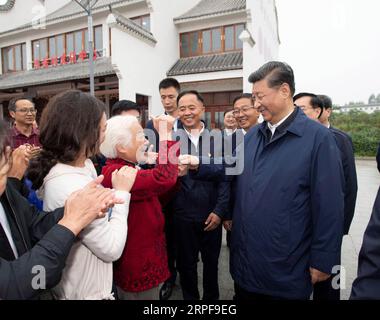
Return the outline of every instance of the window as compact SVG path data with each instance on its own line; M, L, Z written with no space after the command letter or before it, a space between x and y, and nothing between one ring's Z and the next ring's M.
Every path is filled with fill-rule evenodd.
M194 56L202 54L206 54L242 50L243 44L239 37L244 28L244 24L237 24L239 25L234 25L214 28L186 33L180 34L180 45L181 57L185 57Z
M184 34L182 35L181 36L181 56L185 57L189 56L189 36L188 34Z
M146 15L144 16L140 16L132 18L130 19L134 22L143 28L148 31L150 31L151 26L150 25L150 15Z
M32 42L33 54L33 61L42 63L45 58L49 58L48 64L52 64L52 58L58 58L58 64L59 64L63 55L69 56L71 53L75 52L76 56L76 60L79 59L83 59L83 54L80 58L80 53L84 50L88 53L88 28L64 34L57 35L47 38L36 40ZM103 41L102 26L96 26L94 29L94 35L93 44L95 49L100 52L103 50ZM57 59L55 59L55 65L57 65Z
M242 24L238 24L240 25L236 25L225 27L225 51L229 51L242 49L243 48L243 44L239 37L241 33L244 29L244 25Z
M73 51L77 52L77 53L82 51L83 47L83 31L78 31L74 33L75 39L75 50Z
M74 37L73 33L71 33L66 35L66 55L68 55L72 52L74 51Z
M102 27L100 26L96 27L95 26L94 33L94 46L95 50L100 51L103 49L103 40Z
M212 49L211 42L211 31L209 30L202 32L203 44L203 53L206 54L212 52L211 47Z
M20 44L4 48L2 48L2 61L3 71L4 73L17 71L26 70L26 44L24 43L25 44Z

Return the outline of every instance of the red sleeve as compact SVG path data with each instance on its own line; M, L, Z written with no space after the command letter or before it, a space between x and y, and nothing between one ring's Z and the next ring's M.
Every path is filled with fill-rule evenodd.
M160 143L158 162L154 169L146 170L140 170L137 175L136 180L131 191L132 200L140 200L154 196L160 196L168 191L176 184L178 175L178 158L180 150L179 146L179 142L171 141L164 141Z

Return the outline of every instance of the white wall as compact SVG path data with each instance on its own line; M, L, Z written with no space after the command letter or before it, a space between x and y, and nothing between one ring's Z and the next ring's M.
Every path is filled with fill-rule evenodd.
M251 34L256 44L252 47L249 43L244 43L243 50L244 54L243 65L244 80L243 78L244 92L251 92L251 85L248 81L249 75L260 67L260 66L269 61L278 59L279 49L279 44L277 32L277 23L275 13L275 4L274 0L247 0L246 2L249 13L249 17L246 25L248 30Z
M116 64L123 78L119 82L119 99L130 99L134 100L136 94L140 94L150 96L149 103L149 113L152 115L157 115L163 112L158 89L159 82L166 77L166 73L179 58L179 38L177 29L173 22L173 18L180 15L196 4L193 0L179 1L173 5L173 1L169 0L151 0L151 31L158 43L154 46L146 43L123 31L113 27L111 36L112 46L112 62ZM129 13L128 17L136 16Z

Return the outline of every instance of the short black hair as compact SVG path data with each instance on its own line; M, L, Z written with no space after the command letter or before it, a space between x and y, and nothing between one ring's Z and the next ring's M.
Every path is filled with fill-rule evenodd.
M177 106L179 103L180 99L186 95L195 95L198 101L202 102L202 104L204 104L204 100L200 93L198 91L194 90L187 90L189 91L185 91L179 94L179 96L177 98Z
M325 95L318 95L318 98L322 101L323 105L324 108L327 109L332 109L333 105L332 104L332 100L329 96Z
M159 85L159 90L163 89L167 89L171 87L174 87L179 94L181 88L179 83L176 79L172 78L166 78L162 80Z
M128 100L120 100L113 105L111 111L111 117L119 115L124 111L135 110L139 112L140 115L141 113L141 109L135 102Z
M322 114L324 109L324 105L322 100L315 94L306 92L301 92L303 93L299 93L293 97L293 101L295 101L298 99L305 97L311 97L310 104L314 110L315 109L320 108L321 110L320 115L319 113L318 119L320 118Z
M248 93L243 93L239 95L234 98L232 106L233 104L233 107L238 100L246 98L252 100L252 94Z
M16 98L12 98L9 102L8 107L8 111L12 111L15 112L16 110L16 103L21 100L25 100L30 101L34 105L33 101L29 98L25 97L20 97Z
M294 74L293 70L287 63L276 61L272 61L265 64L256 71L251 74L248 79L250 83L255 83L262 80L267 79L269 88L271 88L282 85L283 83L287 83L290 88L291 94L294 95L295 91L295 85Z
M232 109L228 109L226 110L225 111L223 116L225 119L226 114L230 112L231 112L235 111Z

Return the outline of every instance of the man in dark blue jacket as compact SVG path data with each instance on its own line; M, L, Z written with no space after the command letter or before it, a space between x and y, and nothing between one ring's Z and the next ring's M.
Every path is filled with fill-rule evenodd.
M268 62L248 78L253 85L254 106L261 112L265 122L249 131L244 142L243 173L236 177L235 203L233 213L230 266L231 273L236 285L236 300L273 299L309 299L314 284L329 278L333 269L339 262L340 250L343 233L343 209L344 203L342 166L334 138L329 130L308 118L299 108L294 106L292 97L295 91L293 70L287 64L279 62ZM193 178L204 179L225 179L226 167L221 165L200 165L198 171L192 174ZM237 148L237 158L242 148Z
M357 279L353 283L351 295L350 299L357 300L380 300L380 224L380 188L379 188L370 220L364 235L362 247L359 254L358 273ZM377 163L379 172L380 172L380 143L377 155Z
M331 127L328 121L328 127L333 134L339 150L343 167L344 179L344 235L348 234L354 214L358 187L354 155L352 141L348 135L342 131ZM324 106L332 106L331 99L326 96L320 96L310 93L302 92L294 96L294 103L301 108L308 117L313 120L323 124L320 120L324 112ZM333 288L333 276L331 278L325 281L317 283L314 287L313 298L314 301L323 300L340 300L340 288Z
M174 226L176 236L177 252L177 267L179 271L184 300L199 300L197 268L198 256L200 251L203 264L203 300L215 300L219 299L218 274L218 261L221 247L222 231L221 221L229 208L230 182L214 182L193 180L189 175L185 175L180 178L180 189L173 200ZM175 135L181 142L181 153L210 157L219 152L218 148L222 147L221 142L222 138L219 130L219 137L213 140L201 119L204 112L203 98L195 91L182 92L178 97L178 111L181 122Z

